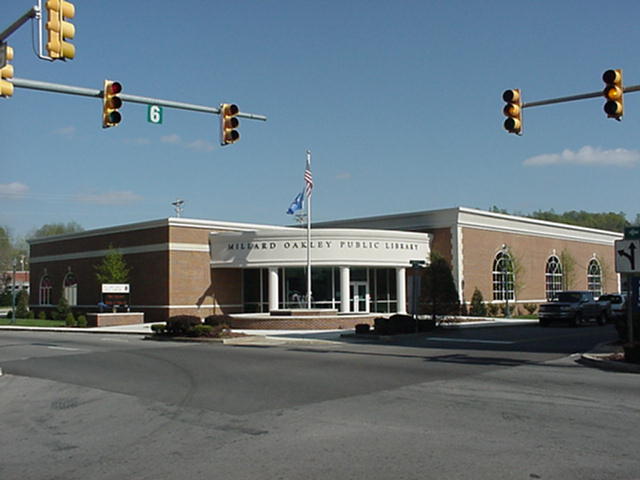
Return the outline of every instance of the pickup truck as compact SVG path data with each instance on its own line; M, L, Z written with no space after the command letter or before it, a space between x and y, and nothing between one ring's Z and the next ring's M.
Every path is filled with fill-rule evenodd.
M600 301L596 299L593 292L587 291L564 291L562 292L557 292L554 298L551 302L541 304L539 310L539 322L541 326L548 326L551 322L558 321L569 322L572 326L577 326L585 322L593 320L597 321L601 325L605 325L611 316L611 305L609 301L605 300Z

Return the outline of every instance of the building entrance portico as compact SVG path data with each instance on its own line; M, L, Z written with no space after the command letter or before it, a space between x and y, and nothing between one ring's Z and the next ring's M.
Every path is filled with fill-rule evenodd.
M343 229L315 229L310 244L311 266L311 304L314 309L334 309L342 313L406 313L407 286L406 269L412 260L425 260L429 258L429 234L391 231ZM244 312L268 312L306 307L306 267L307 243L305 229L287 228L281 230L211 233L210 238L211 268L234 268L242 270Z

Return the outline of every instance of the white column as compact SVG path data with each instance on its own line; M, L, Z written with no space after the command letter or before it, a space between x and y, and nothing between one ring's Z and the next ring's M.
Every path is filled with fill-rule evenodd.
M350 268L342 266L340 268L340 286L341 298L340 313L350 313L349 303L350 305Z
M279 306L279 284L278 267L270 267L269 270L268 281L269 303L269 311L278 310Z
M403 314L407 314L406 306L407 302L406 279L406 267L396 267L396 281L397 303L397 313Z

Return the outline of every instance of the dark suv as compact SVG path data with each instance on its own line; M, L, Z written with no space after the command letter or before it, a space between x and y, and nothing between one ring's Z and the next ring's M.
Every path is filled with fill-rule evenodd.
M601 301L595 299L594 293L590 291L564 291L562 292L557 292L553 300L547 303L541 304L539 310L539 321L541 326L546 326L555 321L564 321L576 326L584 322L591 320L595 320L602 325L606 324L610 316L611 308L610 302L605 300Z

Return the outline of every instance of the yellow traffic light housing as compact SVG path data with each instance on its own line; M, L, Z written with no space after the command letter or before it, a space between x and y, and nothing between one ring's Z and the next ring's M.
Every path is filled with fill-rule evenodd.
M104 81L103 96L103 113L102 117L103 128L107 128L117 126L121 120L121 115L118 110L122 105L122 100L118 95L122 90L122 86L119 82L107 80Z
M50 59L73 59L75 56L75 46L65 40L69 39L73 39L75 35L75 29L74 25L67 21L75 16L75 8L72 3L62 0L47 0L46 5L48 20L46 24L46 29L48 33L48 41L46 46Z
M0 64L0 97L9 97L13 95L14 89L13 83L7 79L13 78L14 74L14 70L13 65L7 63L12 60L14 55L13 48L4 43L0 43L0 56L3 60Z
M234 143L239 140L240 136L239 132L236 130L239 125L239 121L237 117L239 110L238 106L234 104L220 104L220 142L222 146Z
M504 128L510 133L514 133L518 135L522 135L522 101L521 94L519 89L511 89L504 92L502 96L503 100L507 103L503 109L503 113L507 117L504 123Z
M605 71L602 77L606 85L603 91L603 95L607 101L604 106L604 110L608 117L620 121L624 113L623 95L624 93L622 69L611 69L606 71Z

